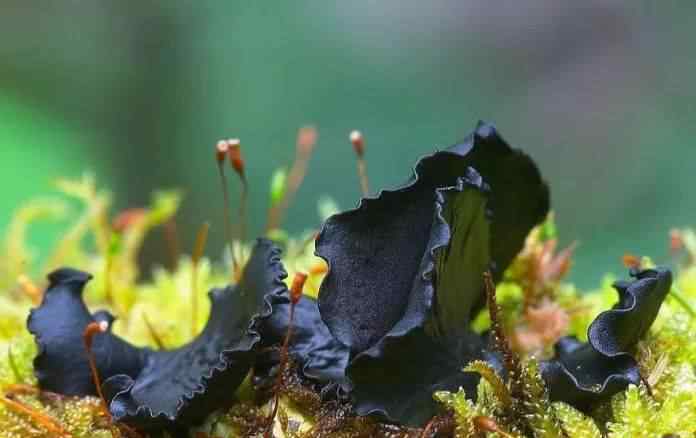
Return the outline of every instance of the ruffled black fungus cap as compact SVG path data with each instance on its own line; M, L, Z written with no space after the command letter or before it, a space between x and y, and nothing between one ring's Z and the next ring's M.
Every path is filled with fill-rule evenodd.
M412 178L399 189L382 191L377 197L363 199L357 208L336 215L328 219L317 241L316 254L327 261L329 269L319 291L319 308L322 318L333 335L350 349L351 357L347 372L352 384L355 409L360 415L376 413L387 419L410 425L420 425L436 412L437 406L432 397L433 390L455 390L461 386L473 393L478 377L460 371L470 360L492 358L483 341L469 331L469 323L483 302L483 273L490 269L497 280L521 248L530 229L545 218L549 207L549 191L532 159L525 154L510 147L490 124L480 123L472 134L461 143L423 158L416 164Z
M588 330L588 343L581 343L576 338L565 337L556 344L554 360L541 362L541 373L549 388L551 399L563 401L581 409L589 407L591 403L606 399L623 390L630 384L638 385L641 379L638 366L632 354L639 340L645 335L657 316L660 306L670 289L672 278L670 271L662 268L630 272L635 279L631 282L622 281L616 282L614 286L619 296L619 301L613 308L602 313L592 322Z
M49 285L44 295L41 305L30 313L28 320L28 329L35 337L38 348L38 353L34 360L34 370L41 389L73 396L97 394L92 378L82 336L87 325L92 322L104 320L111 323L114 317L104 310L91 315L82 300L82 292L85 285L93 277L89 274L65 267L48 275ZM92 347L99 372L103 376L122 374L135 377L144 366L151 351L134 347L109 332L94 336Z
M115 419L146 429L181 426L201 420L215 409L233 400L235 390L247 374L254 360L254 347L260 342L259 321L271 315L271 298L288 292L283 280L286 274L280 262L280 251L268 240L258 239L239 285L211 291L212 306L209 321L199 336L190 343L178 349L158 351L134 347L111 333L97 334L94 339L93 350L104 391ZM42 388L68 395L94 395L95 391L82 340L82 334L86 325L95 320L82 301L81 293L90 275L70 269L61 269L49 275L50 285L40 306L31 313L27 327L36 337L39 353L35 360L36 375Z

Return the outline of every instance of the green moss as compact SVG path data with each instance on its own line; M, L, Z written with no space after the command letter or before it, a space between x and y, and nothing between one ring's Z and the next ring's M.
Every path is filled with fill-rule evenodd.
M26 317L36 298L17 282L23 276L32 280L40 291L43 287L42 275L58 265L68 264L95 274L85 296L91 308L109 308L119 317L113 330L138 345L157 346L156 337L168 348L184 344L202 327L209 311L206 290L231 281L229 260L215 261L204 258L198 265L197 284L192 288L193 267L189 255L179 257L176 270L156 268L148 281L141 281L136 259L146 233L173 217L181 198L175 191L156 194L150 206L142 211L113 240L109 193L99 189L89 175L80 180L59 182L60 198L30 202L17 211L4 237L0 270L0 387L6 392L17 391L17 385L36 385L31 362L37 350L25 327ZM501 381L485 363L471 363L468 368L485 376L479 384L477 402L466 399L463 392L433 394L453 414L458 438L481 433L480 417L490 418L508 436L566 437L617 437L658 436L671 433L693 433L696 423L696 343L692 342L696 322L678 301L670 298L664 303L655 324L636 352L644 376L652 387L652 398L644 387L633 387L615 397L601 415L588 416L563 403L549 403L535 358L522 353L522 398L512 399L507 384ZM319 403L316 393L300 385L285 390L274 429L278 436L404 436L418 432L384 426L371 419L350 418L345 407ZM53 419L76 438L111 436L109 425L94 398L73 399L28 392L14 395L17 400ZM598 289L584 294L559 276L541 289L545 297L556 302L568 318L566 332L585 340L588 325L597 314L618 300L610 276L602 280ZM196 431L219 437L245 436L260 431L270 410L268 397L259 397L248 380L238 391L239 402L228 410L213 413ZM37 267L38 259L26 243L34 221L57 218L65 212L69 197L82 203L76 220L68 227L45 262ZM284 263L290 275L299 270L310 273L305 292L315 297L325 270L325 263L313 255L313 231L297 237L284 237ZM503 310L504 327L512 335L522 321L528 287L519 276L533 251L514 264L519 273L510 272L497 289L497 299ZM0 403L0 438L54 436L32 418ZM688 263L676 274L675 283L689 306L696 307L696 265ZM538 246L556 237L555 225L544 224L526 244ZM246 260L250 247L236 242L232 250L238 260ZM490 324L487 312L480 313L473 324L477 330L485 330ZM190 312L194 291L200 304L195 327ZM333 202L321 200L320 209L324 215L336 209ZM504 436L493 431L486 436Z

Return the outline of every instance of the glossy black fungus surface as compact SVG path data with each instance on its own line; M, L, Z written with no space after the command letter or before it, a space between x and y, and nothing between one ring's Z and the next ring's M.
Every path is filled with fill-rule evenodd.
M322 284L319 295L320 313L333 335L357 354L375 345L391 331L397 329L403 333L422 325L432 305L433 296L432 281L436 251L449 245L450 228L440 213L442 205L439 192L462 185L483 188L485 182L491 187L490 206L493 211L490 249L494 273L499 276L520 249L529 230L543 219L548 211L549 199L548 189L532 160L525 154L510 147L490 124L480 123L474 132L462 143L423 158L416 164L412 178L403 186L394 190L383 190L376 198L364 198L357 208L340 213L328 219L317 241L316 253L329 263L329 271ZM477 305L481 305L481 289L462 293L473 295Z
M167 351L154 351L150 349L138 349L110 334L96 335L94 343L94 351L105 394L110 401L110 409L115 419L147 429L186 425L201 420L212 411L233 400L235 390L247 374L255 355L254 347L260 342L259 321L270 316L272 296L288 292L283 280L286 275L280 261L280 251L269 240L259 239L238 285L210 292L212 302L211 315L205 328L192 342L178 349ZM71 270L60 270L52 275L52 283L41 306L29 317L29 328L35 335L40 349L36 370L41 387L62 393L80 395L94 394L81 336L85 325L92 320L80 296L89 275ZM66 367L65 359L76 371Z
M327 261L329 269L319 291L319 311L330 332L352 351L347 373L352 381L354 402L358 413L378 412L390 419L408 424L431 413L434 407L430 390L438 384L435 369L427 366L428 358L439 357L447 370L461 369L469 360L485 355L477 341L465 355L446 350L453 345L446 338L466 331L473 315L483 302L482 273L490 268L497 279L521 248L530 229L545 218L549 205L548 189L532 160L521 152L510 148L491 125L481 123L464 142L421 159L415 166L413 177L402 187L381 192L374 198L364 198L356 209L337 214L328 219L317 241L316 254ZM411 357L418 357L421 369L394 365L405 359L402 343L410 344ZM395 380L375 379L378 369L400 377ZM453 375L439 368L444 380ZM409 336L411 332L423 333L414 340ZM411 395L389 397L385 394Z
M549 389L551 399L566 402L581 409L586 408L592 403L608 398L626 388L628 384L638 385L640 381L639 368L632 354L639 340L645 335L655 319L662 303L670 289L672 279L670 271L660 268L630 272L636 278L631 282L624 281L616 282L614 286L619 296L619 302L610 309L601 313L591 324L588 330L588 343L582 343L573 338L565 338L557 343L555 359L541 362L541 373Z

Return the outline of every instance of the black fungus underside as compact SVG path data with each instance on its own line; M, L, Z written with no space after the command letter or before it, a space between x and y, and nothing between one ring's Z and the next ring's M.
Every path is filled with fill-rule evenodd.
M498 370L502 370L502 366L497 356L486 349L486 344L483 338L476 333L467 331L454 336L433 338L420 329L412 331L395 342L388 342L384 348L383 356L377 358L365 355L356 358L349 369L349 376L353 385L352 394L355 410L358 415L375 415L390 422L395 422L414 427L421 427L442 410L442 406L434 400L433 394L438 391L448 391L455 392L462 387L469 398L475 399L479 378L478 374L461 371L472 360L485 360Z
M349 349L333 337L320 317L316 300L304 295L295 306L294 315L292 325L292 333L288 349L289 353L299 365L304 376L324 383L343 381L350 354ZM290 319L290 301L287 291L281 295L273 295L273 312L269 317L263 320L260 329L262 340L262 346L269 347L282 344L287 333ZM278 361L277 355L270 353L274 358L260 359L265 365L272 365Z

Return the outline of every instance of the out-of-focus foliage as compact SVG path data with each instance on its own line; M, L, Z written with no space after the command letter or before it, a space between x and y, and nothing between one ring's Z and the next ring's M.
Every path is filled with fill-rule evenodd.
M211 194L217 183L216 168L208 149L221 137L240 137L245 151L253 200L250 206L251 217L261 217L268 203L261 195L274 168L292 161L292 138L297 125L314 122L321 132L308 180L287 218L292 235L308 226L304 213L312 209L318 196L327 192L346 208L355 204L359 191L347 133L359 128L366 136L368 168L373 187L393 186L404 179L403 169L434 146L444 147L470 130L467 120L492 119L538 161L553 188L554 205L565 237L581 241L572 278L584 289L595 285L599 274L621 272L617 261L624 251L652 254L659 262L665 257L664 228L691 223L696 201L689 190L696 153L693 103L696 98L696 64L691 56L696 5L691 2L618 1L560 2L552 0L522 0L500 4L484 0L435 0L428 2L398 0L335 2L304 0L275 4L237 0L192 2L61 2L50 5L30 0L5 0L0 18L0 160L3 164L0 189L0 227L23 198L45 192L52 178L93 170L117 190L122 205L144 205L155 186L185 186L190 200L181 210L181 235L191 237L200 223L220 216L222 207ZM224 230L211 228L211 254L221 252ZM50 248L52 232L37 232L31 237L43 248ZM149 249L143 258L148 267L160 261L161 250Z

